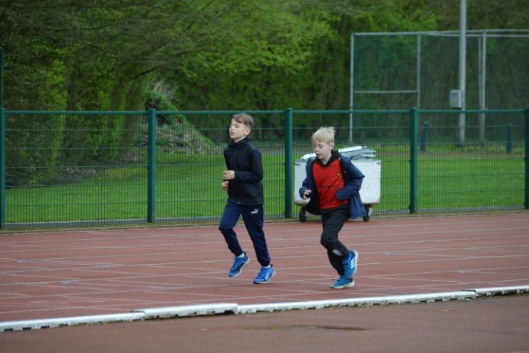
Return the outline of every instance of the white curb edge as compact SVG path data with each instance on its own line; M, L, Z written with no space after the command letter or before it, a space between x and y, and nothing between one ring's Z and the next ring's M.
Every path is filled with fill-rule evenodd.
M335 307L348 307L399 304L426 303L457 300L473 300L482 296L487 297L501 295L509 295L529 293L529 285L522 286L496 287L485 288L467 289L460 291L405 295L328 300L241 305L234 303L225 303L138 309L134 309L129 313L122 313L103 315L85 316L4 322L0 322L0 332L5 332L52 328L66 326L84 325L117 322L127 322L167 318L201 316L208 316L224 314L247 314L251 313L296 310L321 309Z

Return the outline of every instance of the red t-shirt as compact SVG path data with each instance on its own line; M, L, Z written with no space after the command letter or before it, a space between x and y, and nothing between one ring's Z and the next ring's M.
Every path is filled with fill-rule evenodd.
M335 159L331 163L324 166L316 161L313 164L313 168L312 170L315 184L319 197L320 209L324 210L336 207L348 203L348 200L340 201L335 196L337 191L345 186L345 182L343 177L339 159Z

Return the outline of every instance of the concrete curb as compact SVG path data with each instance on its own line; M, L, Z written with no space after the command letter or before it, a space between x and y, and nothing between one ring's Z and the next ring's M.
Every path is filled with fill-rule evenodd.
M529 285L522 286L500 287L469 289L458 291L420 294L362 298L276 303L241 305L234 303L223 303L139 309L134 309L127 313L59 318L17 321L0 322L0 332L22 331L70 326L108 323L117 322L128 322L144 320L153 320L165 318L208 316L227 314L248 314L262 312L321 309L335 307L352 307L382 305L422 303L467 300L473 300L482 297L487 297L503 295L512 295L529 293Z

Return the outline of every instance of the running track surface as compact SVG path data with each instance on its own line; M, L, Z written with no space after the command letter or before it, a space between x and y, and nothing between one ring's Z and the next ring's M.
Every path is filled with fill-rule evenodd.
M1 231L0 236L0 322L128 313L140 309L231 303L254 305L440 293L470 289L521 286L529 286L529 212L515 212L432 216L372 217L369 222L355 220L346 223L339 237L349 247L360 252L355 288L334 291L328 287L337 278L319 242L321 224L318 220L266 223L265 227L270 251L277 273L270 284L256 285L251 282L259 270L246 230L240 221L237 230L241 243L253 260L238 278L229 278L227 274L232 258L216 225L185 227L157 227L125 229L29 231ZM278 312L119 323L0 333L0 352L102 352L104 347L114 347L113 352L139 352L148 349L153 352L272 352L317 352L336 351L345 344L363 343L347 351L470 352L529 352L529 295L521 295L466 301ZM88 339L91 345L80 344Z

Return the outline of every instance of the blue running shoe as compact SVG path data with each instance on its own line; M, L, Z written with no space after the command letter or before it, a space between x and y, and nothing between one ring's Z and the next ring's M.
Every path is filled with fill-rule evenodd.
M272 265L271 267L262 267L256 278L252 281L256 284L260 284L269 283L271 279L275 274L275 271Z
M331 288L336 289L349 288L354 286L355 284L354 280L351 278L346 278L346 277L342 275L331 285Z
M234 277L238 276L241 272L242 268L250 263L250 258L246 255L248 254L244 253L244 257L240 258L235 256L233 264L228 273L229 277Z
M347 278L352 279L355 274L357 269L358 253L355 251L350 251L349 253L349 257L345 260L343 261L344 273L344 277Z

